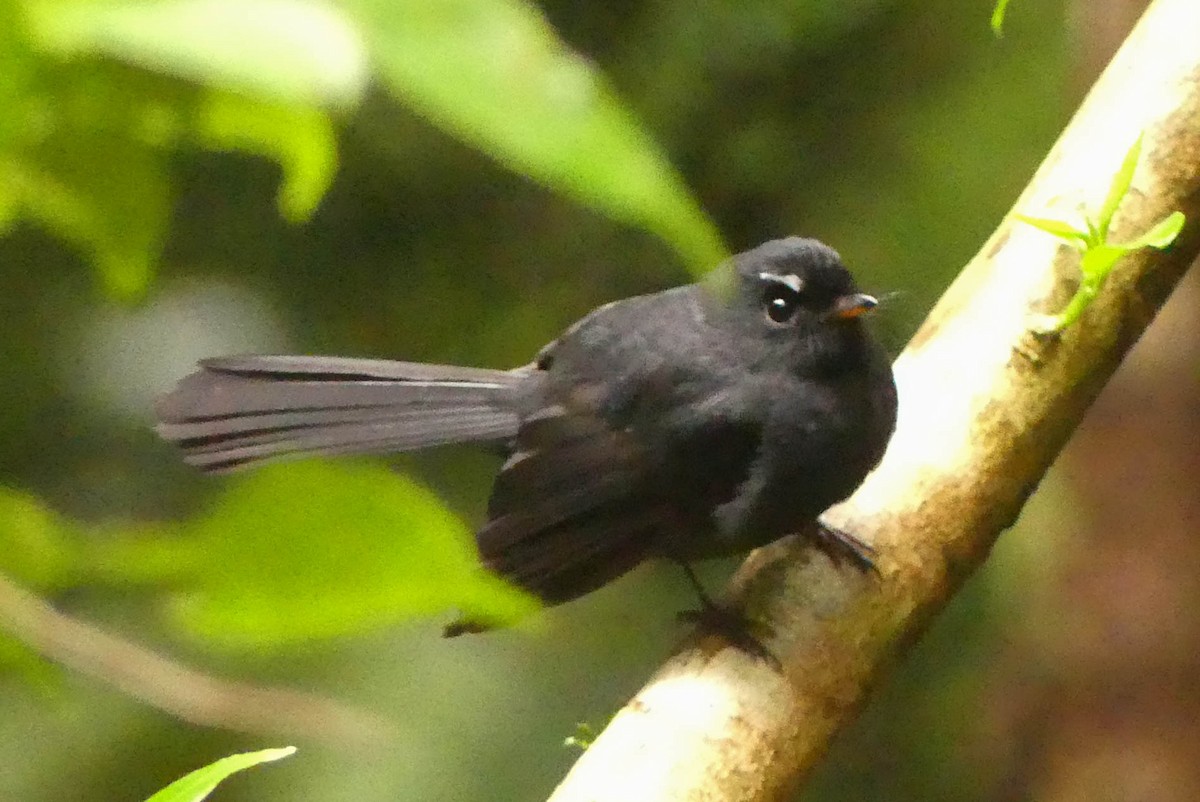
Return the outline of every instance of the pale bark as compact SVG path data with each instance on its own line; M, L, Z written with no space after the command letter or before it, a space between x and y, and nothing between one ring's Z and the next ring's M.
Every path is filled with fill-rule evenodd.
M1115 240L1128 239L1177 208L1190 218L1178 242L1167 252L1145 250L1122 261L1082 320L1056 340L1036 340L1028 333L1036 314L1060 311L1078 284L1078 255L1047 234L1007 219L953 283L895 364L900 400L899 428L883 462L851 500L829 513L826 519L874 544L878 552L878 577L834 566L810 549L781 543L754 553L735 578L730 592L773 632L764 643L781 661L782 670L710 637L685 645L620 712L554 792L552 802L750 802L785 799L824 751L831 736L855 715L880 671L912 642L965 578L984 561L995 539L1013 521L1098 392L1200 249L1200 1L1156 0L1096 85L1015 206L1015 211L1043 216L1098 208L1125 153L1141 131L1147 137L1133 190L1115 219Z

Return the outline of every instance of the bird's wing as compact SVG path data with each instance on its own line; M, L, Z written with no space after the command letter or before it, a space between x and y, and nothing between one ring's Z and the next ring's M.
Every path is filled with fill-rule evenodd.
M656 491L647 483L649 463L642 447L629 432L611 427L599 416L553 404L523 423L515 449L497 477L489 505L489 519L476 536L483 562L492 570L551 603L567 601L591 591L624 574L645 559L665 522L666 511Z
M244 356L208 360L156 403L159 434L183 448L186 461L210 472L229 471L254 462L303 453L337 454L398 452L457 442L501 442L514 438L519 427L518 397L526 373L378 360L295 356Z

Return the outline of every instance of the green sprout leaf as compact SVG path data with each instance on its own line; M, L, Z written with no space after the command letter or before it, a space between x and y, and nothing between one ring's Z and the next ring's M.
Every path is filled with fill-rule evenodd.
M216 786L231 775L257 765L282 759L295 753L295 747L268 749L250 753L237 754L222 759L188 774L151 796L146 802L201 802L209 796Z
M1055 236L1081 251L1080 284L1076 292L1062 312L1056 315L1039 315L1034 331L1039 334L1055 334L1076 323L1097 295L1110 274L1120 260L1132 252L1148 247L1165 249L1177 238L1187 220L1182 212L1175 211L1136 238L1126 243L1109 243L1110 226L1117 210L1130 191L1142 149L1144 135L1139 135L1128 151L1112 181L1102 206L1094 217L1086 217L1084 229L1064 220L1015 214L1016 219Z
M586 751L592 744L597 736L596 729L586 722L580 722L576 724L575 734L569 736L564 739L563 746L567 748L576 748L582 751Z
M1004 20L1009 0L998 0L991 16L991 28L996 37L1002 37Z
M1163 249L1169 246L1181 232L1187 218L1181 211L1175 211L1157 224L1144 234L1124 246L1129 249L1134 250L1148 247Z
M1090 247L1083 253L1080 264L1080 271L1082 275L1082 285L1086 287L1098 287L1112 270L1120 259L1129 253L1129 249L1123 246L1101 243Z
M1105 201L1096 218L1095 226L1098 231L1100 242L1106 241L1112 219L1117 209L1129 191L1140 158L1144 135L1139 135L1127 153L1120 168L1114 177Z
M1066 241L1074 241L1084 245L1088 240L1088 234L1078 230L1074 224L1057 219L1033 217L1015 213L1014 218Z

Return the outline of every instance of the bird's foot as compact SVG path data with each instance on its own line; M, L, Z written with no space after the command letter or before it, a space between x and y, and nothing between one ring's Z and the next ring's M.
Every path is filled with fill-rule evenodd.
M741 609L729 604L715 602L708 594L687 562L679 561L697 596L701 606L697 609L681 611L676 615L679 621L695 626L701 635L714 635L748 655L781 669L780 662L753 632L755 628L764 629L748 617Z
M847 562L864 572L870 571L878 575L878 570L874 562L875 549L866 542L847 532L828 525L819 520L815 522L814 537L817 546L837 565Z
M738 608L728 605L717 604L710 602L697 609L680 611L677 615L679 621L695 626L701 636L709 635L718 637L731 646L756 659L769 664L778 670L782 668L780 661L767 647L753 631L758 626Z

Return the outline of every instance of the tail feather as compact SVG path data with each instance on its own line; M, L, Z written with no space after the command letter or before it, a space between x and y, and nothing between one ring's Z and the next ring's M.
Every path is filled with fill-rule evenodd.
M222 472L241 467L247 463L272 458L310 454L330 455L396 453L456 442L491 441L510 437L512 425L492 409L475 415L456 413L452 416L442 413L438 417L428 416L424 423L407 420L401 423L395 420L361 424L322 423L309 426L235 433L231 435L214 435L176 441L185 451L185 462L211 472Z
M252 376L291 376L308 381L331 380L431 381L466 382L482 384L511 382L514 372L492 369L362 358L317 356L236 355L202 360L199 365L208 370Z
M260 460L311 453L330 454L398 452L457 442L492 442L512 439L519 425L517 401L524 372L328 357L246 357L209 359L156 404L159 434L183 448L186 461L208 471L229 471Z

